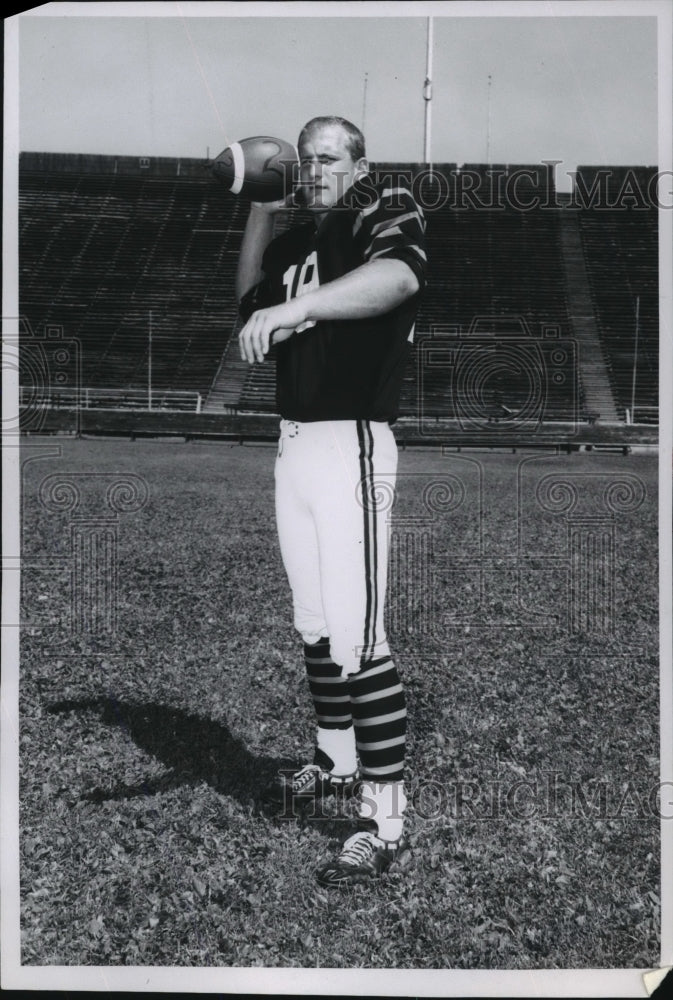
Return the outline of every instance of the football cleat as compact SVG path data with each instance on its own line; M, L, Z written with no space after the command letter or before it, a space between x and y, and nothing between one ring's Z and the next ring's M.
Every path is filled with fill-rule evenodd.
M366 882L379 877L388 869L405 845L404 838L394 842L385 842L368 829L361 829L346 839L339 854L336 859L320 868L316 873L318 884L327 887L346 886Z
M319 749L316 749L313 764L308 764L293 772L280 772L277 779L263 792L263 799L267 805L283 810L283 814L296 815L311 803L318 803L332 795L346 797L353 796L358 782L358 772L344 776L333 775L329 769L332 765L331 759Z

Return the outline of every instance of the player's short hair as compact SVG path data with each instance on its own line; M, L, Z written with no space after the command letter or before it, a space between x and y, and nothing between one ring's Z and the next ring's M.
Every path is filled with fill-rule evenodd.
M300 133L298 141L299 146L305 137L317 129L324 127L339 126L347 134L346 144L351 158L354 162L366 156L364 135L360 129L350 121L338 116L317 116L306 123Z

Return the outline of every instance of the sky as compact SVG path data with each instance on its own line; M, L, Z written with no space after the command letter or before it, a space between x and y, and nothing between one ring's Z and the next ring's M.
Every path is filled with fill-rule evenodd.
M423 161L424 144L423 83L426 71L427 12L433 13L431 155L433 162L533 163L560 159L560 175L582 164L656 165L657 161L657 22L654 15L662 3L539 3L255 4L198 3L48 4L19 16L19 146L20 150L187 157L215 156L232 141L261 133L295 140L302 123L317 114L336 113L364 126L370 158L375 161Z

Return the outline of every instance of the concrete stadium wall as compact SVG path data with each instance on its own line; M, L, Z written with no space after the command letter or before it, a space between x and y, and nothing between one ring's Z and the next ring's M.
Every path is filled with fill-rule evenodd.
M278 437L279 416L272 414L205 414L170 412L45 409L22 412L21 427L26 433L43 434L100 435L104 436L208 438L243 441L275 441ZM396 439L401 446L528 448L564 448L570 450L589 446L622 448L643 445L653 447L658 444L658 427L645 425L548 423L526 429L512 428L503 423L481 430L463 428L458 421L434 420L421 423L413 419L398 421L393 427Z
M206 157L201 159L195 158L109 156L102 155L41 152L21 152L19 159L19 169L26 172L100 174L104 175L115 174L155 177L171 177L182 176L194 179L206 179L210 176Z
M21 152L19 158L20 171L35 173L73 173L107 175L114 174L138 176L174 178L178 176L193 179L206 179L210 178L209 165L221 150L216 150L209 158L120 156L112 155L60 153L29 151ZM428 171L428 165L423 163L397 162L377 162L373 161L371 165L373 170L409 171L413 177ZM433 163L433 170L447 175L456 170L455 163Z

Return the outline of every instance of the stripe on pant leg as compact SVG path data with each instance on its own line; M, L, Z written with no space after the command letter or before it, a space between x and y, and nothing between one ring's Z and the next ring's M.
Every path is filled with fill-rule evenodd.
M376 526L376 507L373 456L374 446L374 439L369 421L357 420L357 426L363 513L366 604L361 663L365 663L373 653L376 643L376 624L378 609L378 593L377 580L378 560Z
M371 650L369 655L373 656L377 640L376 627L378 612L378 550L377 523L378 515L376 496L376 484L374 476L374 440L370 422L366 421L366 426L370 441L371 488L370 492L372 509L371 514L371 536L372 558L371 574L373 594L373 604L371 618Z

